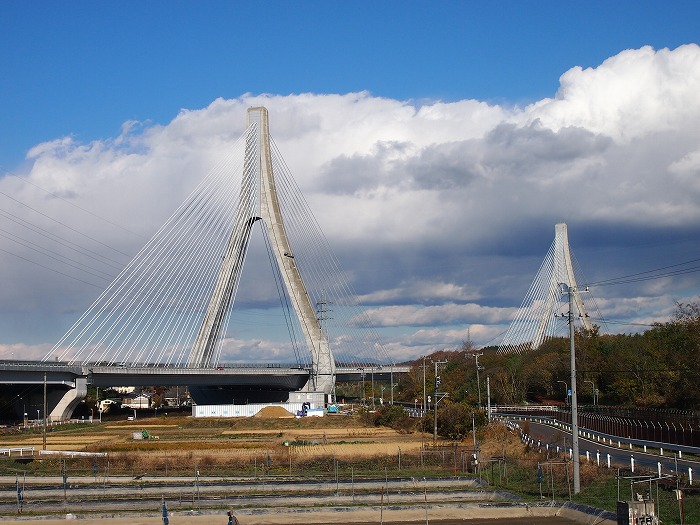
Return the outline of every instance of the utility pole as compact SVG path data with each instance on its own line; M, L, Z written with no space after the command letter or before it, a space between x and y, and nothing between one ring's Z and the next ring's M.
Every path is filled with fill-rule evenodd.
M46 437L47 415L47 375L45 371L44 375L43 388L43 423L42 440L43 450L46 450Z
M562 283L562 294L568 294L569 304L568 321L569 325L570 347L571 389L571 406L572 428L572 436L573 476L574 494L580 493L580 466L579 447L578 424L577 392L576 381L575 337L575 330L573 321L574 295L578 293L577 287L572 287Z
M433 438L435 442L437 439L437 419L438 403L440 399L438 397L438 388L441 381L438 375L438 365L447 363L447 361L435 361L434 364L435 369L434 382L434 434Z
M481 392L480 383L480 379L479 374L480 366L478 362L479 357L483 355L483 351L482 353L474 353L476 368L477 383L478 395L478 406L480 410L482 407Z
M424 416L426 412L427 402L426 379L426 371L425 356L423 356L423 366L422 364L423 372L423 400L422 413Z
M491 403L490 382L490 376L487 376L487 416L489 423L491 420Z

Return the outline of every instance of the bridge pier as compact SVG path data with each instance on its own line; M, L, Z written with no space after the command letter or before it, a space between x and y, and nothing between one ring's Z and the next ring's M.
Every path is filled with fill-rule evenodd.
M316 394L320 393L324 395L324 404L335 402L334 396L335 394L335 388L336 378L335 374L323 373L317 373L312 375L306 384L297 392L300 393Z
M3 412L2 417L12 419L16 416L20 420L44 420L44 404L43 381L37 380L36 382L22 381L14 383L8 381L0 386L0 398L8 402L10 410ZM87 377L75 377L72 381L48 382L46 386L46 412L49 421L57 421L71 418L73 412L80 402L84 400L87 394Z
M76 377L75 382L75 387L70 388L61 395L58 388L53 388L53 393L58 395L52 396L53 403L49 403L49 417L51 421L64 420L70 418L74 410L80 402L84 400L87 394L87 377Z
M35 362L8 362L0 365L0 397L8 401L14 412L21 420L25 413L28 420L43 419L45 415L53 421L70 418L73 411L86 396L88 379L87 371L83 371L81 367L55 363L47 364ZM46 399L44 402L44 388L46 392ZM43 412L46 403L46 414Z

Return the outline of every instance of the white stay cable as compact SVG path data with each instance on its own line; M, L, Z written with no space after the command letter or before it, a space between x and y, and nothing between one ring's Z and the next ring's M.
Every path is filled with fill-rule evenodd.
M247 255L247 243L260 212L260 158L246 143L257 140L257 126L253 123L236 143L225 160L218 164L44 358L107 364L123 363L127 366L186 365L210 302L224 305L213 322L216 337L213 355L207 354L207 364L218 364L227 351L226 335L241 280L241 274ZM294 258L313 304L317 305L319 321L327 335L337 361L369 366L391 361L351 289L347 275L342 270L308 205L275 144L271 141L273 168L278 197ZM308 362L309 356L302 356L294 333L300 329L300 320L287 308L284 315L297 363ZM274 277L282 298L286 295L278 267ZM268 252L270 241L262 228ZM225 279L224 286L216 286L218 279Z
M142 249L132 261L44 358L45 361L55 356L62 360L70 355L72 361L90 361L94 359L114 363L118 359L129 359L128 347L134 344L134 335L140 326L175 326L173 305L181 304L189 297L204 296L207 288L205 282L213 271L211 265L199 260L200 265L187 270L180 269L182 264L207 254L222 252L211 247L223 242L208 234L218 230L218 237L227 238L226 216L232 217L231 198L224 189L236 185L230 179L230 169L225 169L226 160L202 182ZM191 309L187 315L181 316L179 324L185 331L194 323ZM147 309L152 317L159 309L166 316L157 322L146 314ZM242 149L242 138L232 150ZM152 349L148 355L152 358L160 354ZM170 287L169 295L163 291ZM200 281L196 288L194 283Z

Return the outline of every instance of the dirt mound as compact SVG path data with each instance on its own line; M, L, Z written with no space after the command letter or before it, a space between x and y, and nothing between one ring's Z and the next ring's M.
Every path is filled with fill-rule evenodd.
M267 406L256 413L253 417L260 418L294 418L295 416L280 406Z

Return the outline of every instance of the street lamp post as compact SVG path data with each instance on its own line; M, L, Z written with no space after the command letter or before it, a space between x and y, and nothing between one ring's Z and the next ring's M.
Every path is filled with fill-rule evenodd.
M568 387L568 383L564 381L558 380L557 379L557 383L560 383L565 385L565 403L569 404L568 403L568 391L569 393Z
M593 404L596 405L597 405L596 393L596 389L594 381L588 380L583 381L592 385Z
M357 369L360 370L362 382L362 398L363 404L364 406L365 394L365 370L366 369L362 368Z
M374 366L372 366L371 371L371 385L372 405L373 410L375 407L375 400L374 381Z
M394 365L392 361L391 365L390 374L390 385L391 389L390 398L390 404L393 405L394 401L394 385L395 387L393 376L393 371Z
M47 416L47 374L45 371L43 379L43 417L42 440L42 449L46 451L46 438Z

